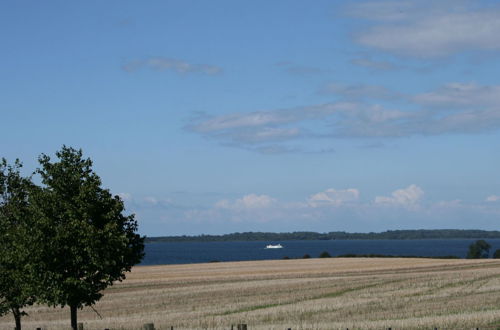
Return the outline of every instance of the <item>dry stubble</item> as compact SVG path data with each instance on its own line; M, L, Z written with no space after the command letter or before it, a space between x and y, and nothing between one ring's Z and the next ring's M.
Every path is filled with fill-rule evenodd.
M215 329L229 329L232 324L247 323L250 329L309 329L361 328L365 329L400 328L468 328L500 325L500 261L492 260L381 259L366 258L334 259L285 260L135 267L126 280L107 289L104 297L95 307L103 319L88 307L79 312L79 320L85 323L85 329L140 329L142 324L154 322L157 329ZM69 310L42 306L35 306L28 309L29 316L24 319L25 328L68 329ZM13 323L10 316L0 318L0 329L12 329Z

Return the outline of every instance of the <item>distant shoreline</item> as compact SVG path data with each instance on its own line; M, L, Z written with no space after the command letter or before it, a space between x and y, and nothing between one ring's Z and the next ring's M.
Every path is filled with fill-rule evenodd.
M366 239L373 240L392 239L396 240L429 239L493 239L500 238L500 231L472 230L446 229L428 230L420 229L418 230L392 230L376 233L375 232L365 233L331 232L326 233L310 232L285 232L281 233L263 232L251 232L235 233L220 235L194 235L150 237L146 237L146 243L163 242L216 242L239 241L274 241L311 240L362 240Z

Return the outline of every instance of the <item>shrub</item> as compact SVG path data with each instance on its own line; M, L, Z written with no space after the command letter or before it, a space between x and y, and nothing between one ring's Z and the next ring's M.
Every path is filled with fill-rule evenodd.
M319 258L331 258L331 256L327 251L323 251L319 256Z
M473 259L488 258L491 245L485 241L483 240L477 240L476 242L472 243L469 247L468 253L467 256L468 259Z
M500 259L500 249L498 249L494 252L493 257L493 258L498 259Z
M303 259L307 259L312 257L308 254L305 254L303 257Z

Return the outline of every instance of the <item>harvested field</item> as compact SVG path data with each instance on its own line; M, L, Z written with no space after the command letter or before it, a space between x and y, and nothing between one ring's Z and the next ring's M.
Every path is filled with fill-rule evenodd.
M435 327L453 329L500 326L500 260L381 259L369 258L333 259L288 260L135 267L124 282L115 285L107 290L104 297L94 308L102 315L102 321L95 312L87 308L79 312L79 321L85 323L85 329L140 329L142 324L154 322L157 329L215 329L230 329L231 324L246 323L250 329L360 329L381 329L391 327L395 329L429 329ZM28 309L29 316L23 319L25 328L68 329L69 309L35 306ZM0 318L0 329L13 329L12 315Z

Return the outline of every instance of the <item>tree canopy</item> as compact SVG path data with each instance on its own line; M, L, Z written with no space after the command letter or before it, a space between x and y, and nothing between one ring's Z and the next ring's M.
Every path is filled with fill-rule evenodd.
M30 232L33 219L28 199L29 191L32 186L30 178L23 177L20 173L22 165L17 159L14 165L9 165L5 159L0 159L0 166L0 281L0 315L10 311L14 314L16 329L21 330L21 322L22 308L34 302L33 286L30 277L30 268L33 264L30 259Z
M477 240L476 242L472 243L469 247L468 253L467 256L468 259L473 259L488 258L489 256L489 251L491 247L491 245L485 241L483 240Z
M102 291L114 282L123 280L127 271L143 258L144 238L137 234L138 225L133 215L124 215L124 204L118 196L113 196L108 189L101 188L101 179L92 169L92 160L83 158L82 151L64 146L56 154L57 160L52 162L50 157L44 154L39 157L40 168L36 172L41 178L41 186L30 189L27 199L34 219L29 228L29 235L16 229L17 233L22 237L29 238L29 259L26 263L27 267L36 268L36 271L27 271L33 278L29 281L31 293L40 301L52 306L69 306L71 311L71 328L77 329L77 309L92 305L102 297ZM8 249L8 245L1 243L2 249ZM15 258L16 263L20 263L19 254Z
M101 187L101 180L92 169L92 161L82 156L82 151L65 146L56 153L57 161L52 162L49 156L42 154L39 158L40 167L34 174L40 175L41 186L35 185L30 177L23 177L21 173L22 163L18 160L10 166L4 158L0 159L0 316L10 311L14 316L17 330L21 329L22 308L38 301L52 306L71 306L71 328L77 329L77 309L94 303L102 297L102 291L114 282L123 280L127 271L141 260L144 254L144 238L137 234L138 225L133 215L124 215L124 204L118 196L113 196L109 190Z
M284 232L280 233L264 232L242 232L220 235L177 236L149 237L145 240L148 242L191 242L228 241L278 241L301 240L346 240L369 239L375 240L382 239L452 239L461 238L466 239L473 238L478 239L483 238L487 239L492 238L500 238L500 231L468 230L447 229L429 230L393 230L377 233L372 232L368 233L362 233L332 232L325 233L309 232Z

